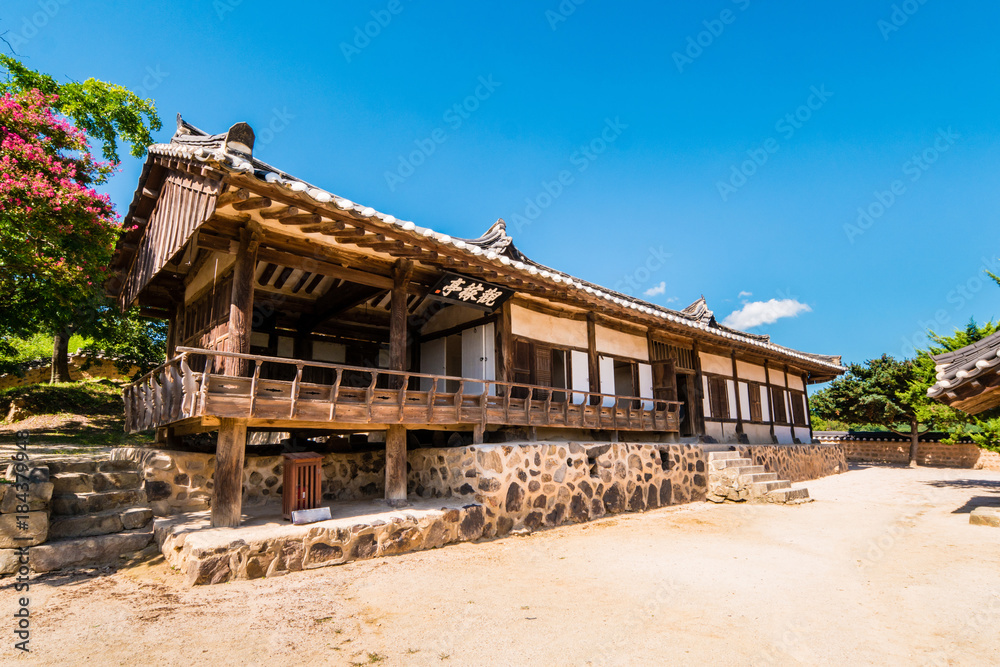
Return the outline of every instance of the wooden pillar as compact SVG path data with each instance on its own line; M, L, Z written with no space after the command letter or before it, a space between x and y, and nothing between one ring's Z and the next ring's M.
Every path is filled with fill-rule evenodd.
M588 348L588 360L589 390L593 393L600 393L601 388L599 359L596 347L596 315L590 311L587 316ZM592 398L591 405L597 405L601 403L600 399Z
M495 337L496 353L496 376L500 381L513 382L513 344L511 314L511 307L509 302L505 302L501 307L496 325Z
M813 429L811 420L811 416L808 392L808 373L802 373L803 390L805 401L805 417L807 422L809 433L809 444L811 444L813 440Z
M411 260L398 260L393 267L393 287L391 291L389 370L405 371L407 341L407 308L408 288L413 268ZM393 378L390 384L391 388L400 388L400 378ZM405 463L405 435L404 437L404 465Z
M246 437L246 420L222 418L219 427L214 478L214 495L211 507L211 523L213 527L236 527L240 525L242 510L242 477L245 453Z
M783 397L787 401L785 407L786 419L790 426L791 437L793 442L796 439L794 417L794 406L792 403L792 398L791 389L788 380L788 366L786 363L783 367L784 381L785 390L783 393Z
M731 354L733 379L734 379L734 391L736 403L737 423L736 431L738 435L743 433L743 419L741 403L740 384L739 380L737 363L735 349Z
M249 354L253 314L253 280L256 267L257 248L263 235L259 230L248 226L240 230L240 242L236 257L230 301L227 351L245 354ZM249 374L249 360L226 357L224 363L224 374L232 376L245 376Z
M406 446L407 434L406 427L399 425L390 425L386 433L385 500L392 506L402 506L407 504L407 451Z
M769 410L770 434L773 443L775 440L775 429L774 427L775 415L773 403L773 393L771 389L769 362L765 359L764 363L765 377L765 383Z
M704 408L704 384L700 359L698 340L692 342L692 351L695 371L694 413L692 416L693 422L692 424L695 435L706 435Z
M170 359L174 357L178 342L179 330L181 323L179 318L180 314L183 310L183 306L179 306L175 301L170 308L170 314L168 320L168 326L166 342L166 358Z

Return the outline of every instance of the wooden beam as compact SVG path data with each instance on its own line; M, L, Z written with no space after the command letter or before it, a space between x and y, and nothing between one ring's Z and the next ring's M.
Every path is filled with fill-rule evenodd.
M211 527L239 527L242 515L242 478L245 453L247 425L245 420L221 418L219 427L214 478L214 495L211 505Z
M407 432L404 426L392 424L387 427L386 436L385 499L390 506L398 507L407 505L407 453L406 448Z
M218 196L215 207L220 208L242 201L248 200L250 196L250 191L242 187L234 190L230 190Z
M501 305L498 319L495 326L495 341L496 349L495 354L497 363L496 372L497 378L505 382L513 382L513 340L511 322L511 309L510 302L508 301Z
M295 254L262 247L258 254L259 260L269 262L284 266L301 269L312 273L316 273L357 283L385 289L392 289L394 285L392 278L313 259Z
M314 225L322 223L324 219L321 215L315 214L301 214L290 215L279 218L278 222L283 225L295 226Z
M264 219L278 219L289 216L293 216L303 212L298 208L294 206L284 206L278 208L260 211L260 216Z
M251 197L245 200L235 202L231 205L235 210L242 211L247 211L261 209L270 207L272 203L270 199L265 197Z

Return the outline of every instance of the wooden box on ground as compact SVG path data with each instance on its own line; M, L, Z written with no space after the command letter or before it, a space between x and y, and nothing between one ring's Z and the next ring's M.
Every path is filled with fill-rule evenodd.
M284 464L283 469L283 490L282 494L283 518L290 520L292 511L319 507L321 499L321 484L322 456L314 452L283 453Z

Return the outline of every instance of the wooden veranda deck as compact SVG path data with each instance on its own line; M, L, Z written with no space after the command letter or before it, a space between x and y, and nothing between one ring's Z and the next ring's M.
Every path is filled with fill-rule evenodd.
M167 426L200 430L216 425L221 417L245 420L249 428L318 428L334 430L380 430L396 425L427 429L482 430L489 426L518 426L661 432L678 431L680 403L629 396L621 396L516 383L425 374L180 347L179 355L124 389L127 433ZM213 372L227 356L247 360L253 369L250 377L236 377ZM328 382L306 382L301 379L308 368L333 378ZM279 375L282 368L292 380L265 379L262 375Z

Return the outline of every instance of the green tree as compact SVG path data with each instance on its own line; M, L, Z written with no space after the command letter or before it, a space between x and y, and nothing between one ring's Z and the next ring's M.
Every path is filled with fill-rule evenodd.
M163 325L130 313L121 316L103 294L102 286L120 226L108 200L91 189L106 182L118 162L118 139L131 143L131 155L141 157L152 140L152 132L162 128L153 101L142 99L124 87L96 80L60 83L46 74L35 72L10 56L0 54L0 64L7 72L7 82L0 82L0 98L17 102L37 116L44 109L47 116L30 127L14 118L21 112L9 104L9 119L4 119L0 159L11 159L4 183L18 185L0 193L0 294L6 306L0 314L0 354L9 358L14 353L6 338L48 331L53 337L52 382L69 381L68 340L75 332L96 338L95 346L112 354L125 349L120 342L129 336L141 355L128 354L144 358L154 349L162 349ZM101 141L103 154L110 162L100 163L90 156L87 137ZM67 116L77 127L58 119Z
M925 389L921 394L916 388L921 381L916 360L898 360L887 354L878 358L869 360L862 364L850 364L847 373L833 381L828 387L816 393L811 400L812 412L822 419L857 424L873 424L910 438L909 464L915 467L921 426L926 430L927 423L923 419L925 406L930 402Z

